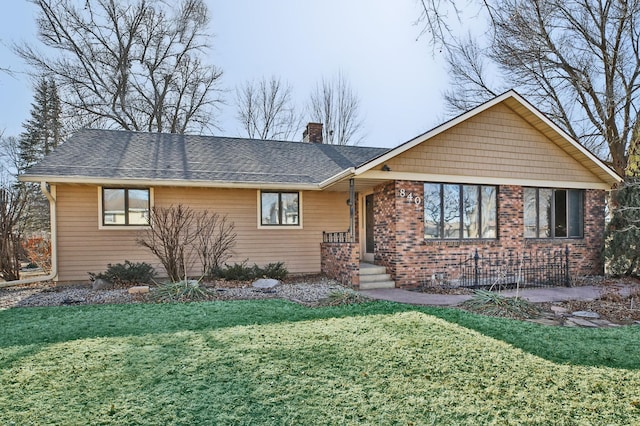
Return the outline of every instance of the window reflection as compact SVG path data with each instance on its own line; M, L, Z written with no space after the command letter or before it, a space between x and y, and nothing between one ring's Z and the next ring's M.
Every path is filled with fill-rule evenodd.
M497 187L491 186L424 183L424 230L425 238L430 239L442 238L447 239L464 239L497 238Z
M131 225L135 226L148 225L149 221L150 199L150 189L112 188L103 188L102 193L102 223L106 226L120 225L124 226Z
M261 225L300 225L299 202L299 193L271 192L261 192Z

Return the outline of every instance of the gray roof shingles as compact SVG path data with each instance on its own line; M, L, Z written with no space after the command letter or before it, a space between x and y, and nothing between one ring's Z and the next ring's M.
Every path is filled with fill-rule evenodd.
M296 142L261 140L222 137L150 133L112 130L85 129L77 132L41 162L28 170L24 176L79 178L114 180L156 180L213 182L299 184L317 184L351 167L357 167L387 152L387 148L341 146Z

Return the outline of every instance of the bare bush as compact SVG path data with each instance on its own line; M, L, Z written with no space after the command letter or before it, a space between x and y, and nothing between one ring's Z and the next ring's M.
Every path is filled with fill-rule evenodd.
M187 264L191 262L193 251L193 244L197 236L194 230L195 212L191 209L181 205L166 208L154 207L150 213L150 227L145 230L137 240L138 244L149 249L160 261L164 267L171 281L178 281L186 276Z
M198 216L196 220L197 230L196 243L196 250L202 266L202 276L209 276L213 271L218 269L232 256L232 250L235 245L237 235L234 231L235 227L234 223L229 221L226 215L221 216L217 213L213 213L206 211Z
M194 263L196 255L200 260L202 268L202 276L208 275L212 269L218 266L231 256L231 251L235 244L236 235L233 222L229 222L225 216L206 211L199 213L188 207L181 205L165 208L155 207L151 210L150 219L150 227L143 231L137 240L138 244L149 249L160 261L164 267L170 280L176 282L185 279L190 268Z

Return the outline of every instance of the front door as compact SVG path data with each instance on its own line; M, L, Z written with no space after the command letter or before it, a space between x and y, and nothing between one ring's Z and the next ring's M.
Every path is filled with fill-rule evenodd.
M364 210L363 214L364 226L364 235L363 260L370 262L374 261L374 212L374 202L373 193L365 196Z

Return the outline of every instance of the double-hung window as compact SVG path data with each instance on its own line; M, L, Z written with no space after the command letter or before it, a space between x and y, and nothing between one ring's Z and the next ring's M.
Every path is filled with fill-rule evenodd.
M497 239L497 186L451 184L431 183L424 183L424 230L426 239Z
M150 188L102 188L102 208L101 217L102 225L106 227L111 226L144 226L149 225L150 197Z
M582 238L584 225L584 191L575 189L524 188L524 206L525 238Z
M261 226L300 226L300 196L299 192L284 192L260 191L260 222Z

